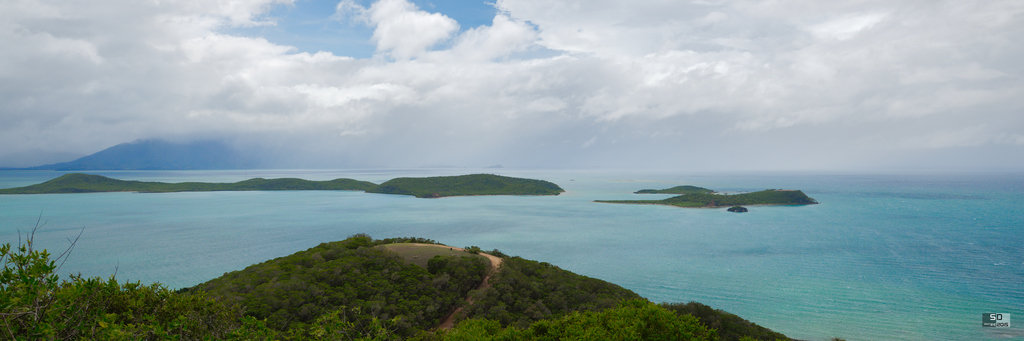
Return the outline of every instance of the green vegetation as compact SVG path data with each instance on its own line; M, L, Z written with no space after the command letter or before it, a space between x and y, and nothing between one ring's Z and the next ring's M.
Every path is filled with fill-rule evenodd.
M232 333L258 335L257 321L244 318L240 310L231 308L200 293L193 295L177 294L158 284L119 283L112 277L108 280L75 276L63 281L58 277L56 262L64 260L73 245L64 253L54 258L45 250L34 250L32 240L35 228L25 242L13 248L10 244L0 245L0 261L3 265L0 278L0 338L11 340L72 340L85 339L108 340L167 340L176 339L193 340L205 338L232 339Z
M715 309L706 305L697 302L683 303L663 303L659 306L681 315L691 315L697 318L703 324L718 331L718 336L721 341L736 341L741 340L745 337L758 340L787 340L788 338L784 335L758 325L733 314L720 310Z
M548 181L517 178L486 174L473 174L471 175L449 176L418 178L398 178L387 181L376 187L366 190L370 193L413 195L420 198L435 198L453 196L498 195L557 195L565 191L557 185Z
M771 189L762 191L730 195L710 194L686 194L661 200L601 200L595 201L605 203L640 204L668 205L682 207L720 207L744 205L799 205L818 204L815 200L798 190L778 190Z
M62 281L55 273L67 252L54 258L46 251L33 250L31 234L20 246L0 245L0 333L3 339L22 340L413 340L434 341L497 340L767 340L788 338L733 315L697 303L656 305L617 285L567 272L552 265L504 255L496 250L490 253L504 258L499 271L490 280L492 287L475 290L489 266L483 257L434 246L406 245L410 243L437 244L433 240L417 238L374 239L360 234L338 242L324 243L305 251L248 267L191 288L172 291L158 284L146 285L72 276ZM452 330L433 330L442 318L464 303L468 294L472 303L464 308L461 321ZM428 259L426 267L402 260L426 251L427 247L443 252Z
M546 262L539 262L516 257L503 257L503 262L499 271L490 280L491 287L474 294L474 302L463 310L458 318L484 318L497 321L504 325L512 325L522 328L528 327L531 323L544 319L563 316L574 311L598 311L615 307L623 300L641 299L639 295L618 285L566 271Z
M551 320L539 320L525 328L503 327L498 321L483 319L465 320L449 332L441 333L436 340L459 341L472 341L505 340L513 341L542 340L623 340L665 341L680 340L717 340L716 331L702 324L693 316L675 314L668 310L643 300L629 300L603 311L577 311Z
M657 190L653 189L645 189L634 192L636 194L711 194L715 191L705 188L693 186L685 185L683 186L678 186L666 189Z
M732 212L741 213L750 211L748 209L742 206L733 206L729 208L728 207L727 211Z
M382 246L395 240L376 241L367 236L355 236L343 241L321 244L311 249L251 266L199 285L187 290L204 292L232 305L242 305L247 315L266 321L268 327L281 331L308 329L312 323L325 314L335 312L348 321L354 321L362 325L371 325L373 317L385 321L394 320L395 334L406 336L435 327L462 302L467 293L479 285L489 268L489 263L481 256L443 257L431 259L428 268L405 262L400 255Z
M428 261L437 256L448 257L464 257L469 256L478 257L481 259L487 259L482 256L463 251L447 246L440 247L429 245L425 245L410 243L393 243L380 246L399 255L405 262L417 265L427 269Z
M183 192L206 191L258 191L281 190L366 190L377 185L373 183L344 178L327 181L312 181L294 178L268 179L256 178L234 183L205 183L195 182L173 183L131 181L119 180L102 176L77 173L70 173L40 184L17 188L5 189L0 189L0 194L29 194L62 193L117 192Z

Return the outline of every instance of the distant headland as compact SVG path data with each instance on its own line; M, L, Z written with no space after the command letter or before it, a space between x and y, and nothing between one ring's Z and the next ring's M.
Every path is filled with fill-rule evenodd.
M395 178L379 185L369 182L343 178L326 181L315 181L293 178L270 179L256 178L233 183L212 183L194 182L172 183L119 180L97 175L70 173L40 184L16 188L0 189L0 194L42 194L65 193L126 192L154 193L171 192L232 191L329 190L344 190L363 191L371 193L410 195L422 198L434 198L455 196L502 195L557 195L565 191L557 185L547 181L509 177L487 174L480 174L419 178Z

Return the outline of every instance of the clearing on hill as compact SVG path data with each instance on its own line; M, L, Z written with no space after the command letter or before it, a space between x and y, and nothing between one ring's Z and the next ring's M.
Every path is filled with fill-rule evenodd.
M487 259L479 254L474 254L467 252L461 248L435 244L405 243L384 244L381 247L394 252L401 256L404 261L426 268L428 267L428 261L435 256L473 256Z

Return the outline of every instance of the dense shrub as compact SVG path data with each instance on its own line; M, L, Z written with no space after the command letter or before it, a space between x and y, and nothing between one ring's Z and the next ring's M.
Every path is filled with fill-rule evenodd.
M371 324L374 319L385 321L394 320L397 335L408 335L437 326L444 317L462 303L468 292L480 284L488 268L485 260L475 257L451 257L434 259L430 270L405 262L397 255L377 245L383 243L364 235L356 235L340 242L324 243L311 249L251 266L199 285L189 290L205 292L234 306L242 306L246 315L266 320L269 327L281 331L292 329L301 330L327 313L338 312L357 327ZM429 240L407 239L406 241L422 242Z
M692 316L680 316L663 308L643 300L631 300L620 304L616 307L599 312L591 311L577 311L558 318L534 322L526 328L503 327L499 321L483 319L474 319L463 321L451 331L437 335L435 339L447 341L467 341L506 340L510 341L545 340L643 340L647 341L692 340L717 340L715 331L700 323Z
M545 318L561 316L574 311L596 311L614 307L624 300L641 298L637 294L612 283L575 274L547 263L528 260L518 257L503 258L503 263L498 273L493 276L490 281L491 287L474 294L474 302L463 310L463 317L492 319L504 325L514 325L524 328L534 322Z
M0 274L0 332L4 339L23 340L49 339L60 340L94 339L111 340L196 340L205 338L228 339L233 334L260 334L258 329L242 330L251 327L256 328L259 324L241 325L241 310L229 307L204 295L180 295L159 284L119 283L112 277L107 280L77 276L62 281L56 273L56 261L67 255L63 254L53 259L46 250L34 250L31 237L25 243L13 248L9 243L0 247L0 261L4 264Z
M786 336L763 327L730 313L721 310L717 310L709 306L696 302L684 303L662 303L660 306L681 315L691 315L697 318L702 323L711 328L716 329L722 341L737 341L747 336L750 340L789 340Z

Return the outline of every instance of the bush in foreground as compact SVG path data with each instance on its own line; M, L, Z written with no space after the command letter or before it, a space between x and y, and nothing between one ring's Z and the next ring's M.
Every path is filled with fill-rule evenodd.
M506 340L510 341L573 340L648 340L652 341L687 340L717 340L716 331L700 323L692 315L681 316L652 303L642 300L632 300L621 303L618 307L602 311L579 311L551 320L542 320L535 322L526 329L518 329L512 326L503 328L500 322L494 320L476 319L465 320L448 332L439 333L436 339L447 341Z

